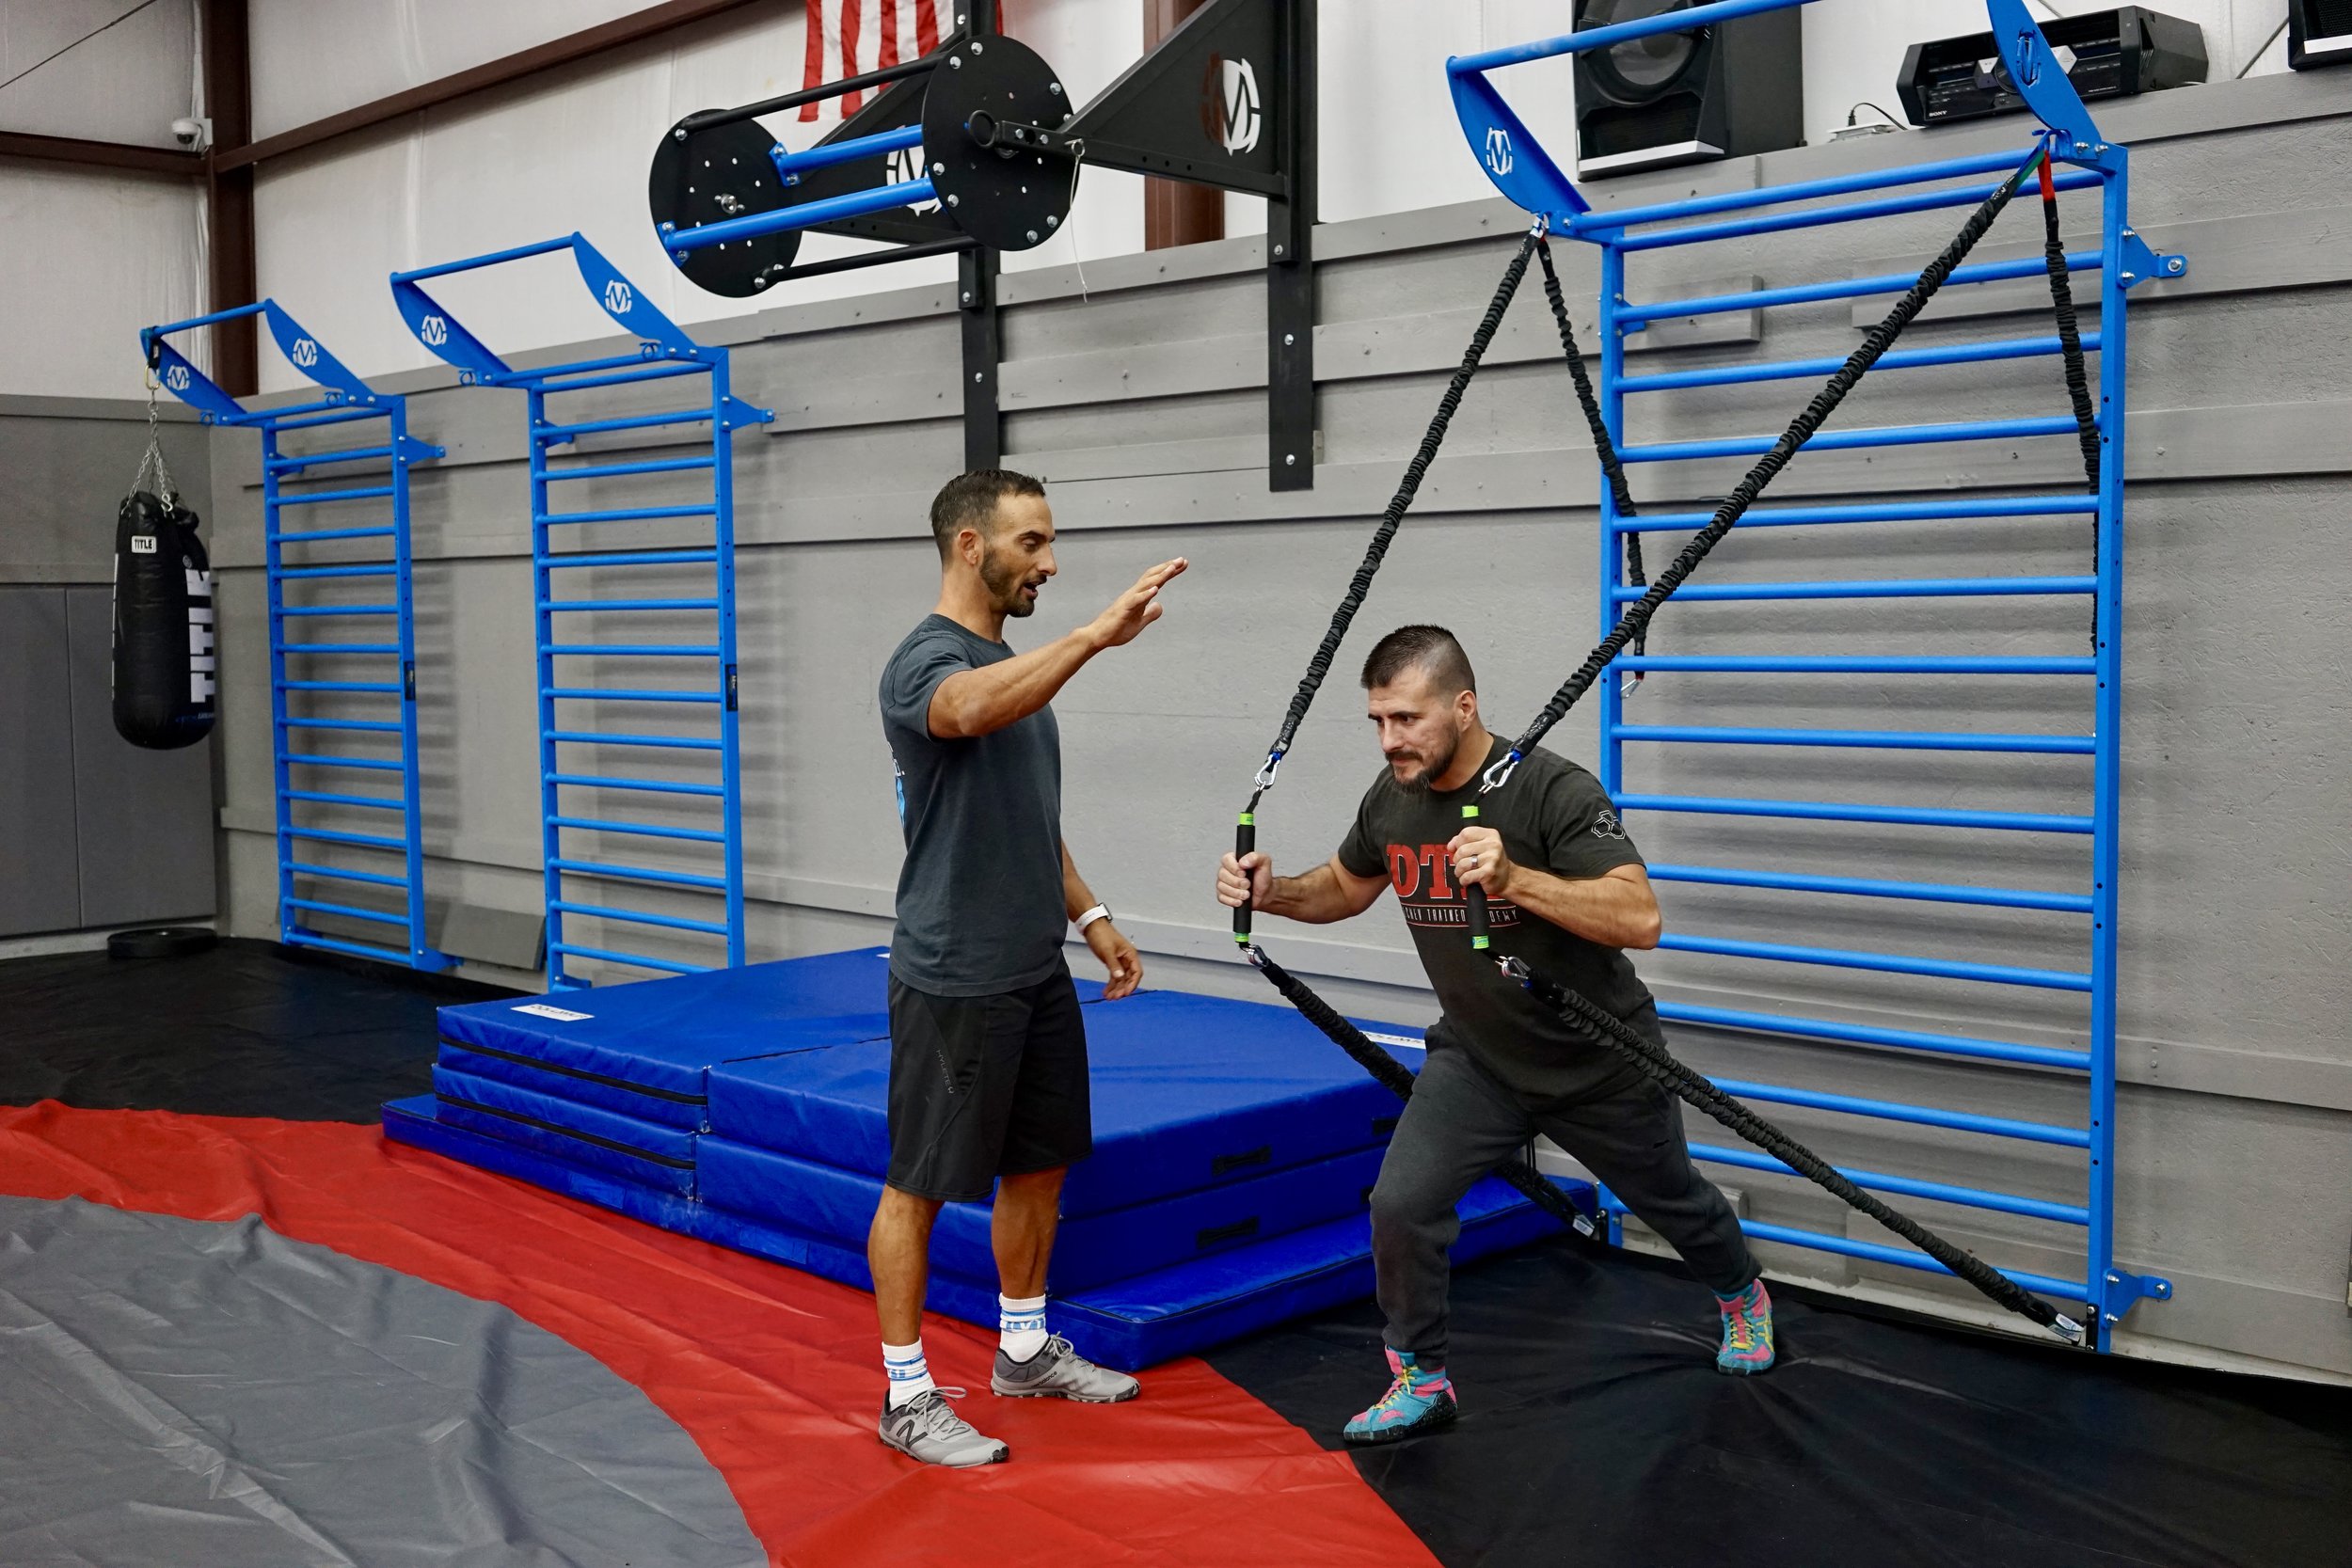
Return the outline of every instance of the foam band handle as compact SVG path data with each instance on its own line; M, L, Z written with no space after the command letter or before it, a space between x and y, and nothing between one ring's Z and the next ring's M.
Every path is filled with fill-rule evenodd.
M1490 949L1487 896L1483 887L1473 885L1467 888L1468 925L1473 949L1483 952ZM1464 805L1461 811L1466 823L1477 820L1481 813L1476 805Z
M1244 813L1239 818L1236 832L1235 855L1237 862L1255 851L1255 826L1253 814ZM1251 935L1252 905L1247 900L1233 909L1232 930L1237 943L1248 944Z

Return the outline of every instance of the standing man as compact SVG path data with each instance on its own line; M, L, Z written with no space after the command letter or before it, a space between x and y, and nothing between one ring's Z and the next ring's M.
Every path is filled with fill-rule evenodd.
M1387 766L1362 800L1354 827L1329 863L1299 878L1274 878L1266 856L1223 857L1216 882L1220 901L1314 924L1359 915L1392 885L1444 1016L1427 1032L1427 1057L1370 1196L1375 1267L1392 1382L1386 1395L1345 1425L1348 1443L1383 1444L1452 1422L1457 1407L1446 1369L1449 1249L1460 1230L1454 1207L1472 1184L1539 1132L1555 1141L1671 1243L1719 1299L1723 1329L1717 1367L1729 1373L1764 1372L1773 1362L1770 1301L1730 1205L1692 1164L1675 1100L1597 1041L1588 1040L1497 969L1491 958L1517 955L1662 1044L1655 1005L1623 950L1655 948L1662 922L1642 861L1596 778L1546 750L1529 753L1504 789L1480 797L1481 775L1509 749L1481 722L1472 670L1459 642L1442 627L1412 625L1391 633L1372 651L1361 678ZM1487 893L1493 954L1474 952L1467 931L1467 886ZM1478 803L1483 825L1464 829L1462 806Z
M1009 1450L963 1421L930 1378L919 1335L931 1227L942 1203L994 1198L992 1239L1000 1278L1001 1341L991 1382L996 1395L1112 1402L1136 1396L1136 1380L1089 1363L1046 1328L1045 1284L1065 1168L1092 1149L1085 1025L1062 948L1071 921L1109 973L1108 998L1126 997L1141 980L1139 955L1084 881L1060 836L1060 740L1049 701L1095 655L1128 642L1162 614L1160 589L1187 567L1182 558L1154 566L1089 624L1020 656L1001 641L1005 619L1033 614L1041 587L1057 573L1054 521L1039 480L993 468L961 474L938 492L930 515L943 567L939 604L893 653L880 685L884 731L897 764L905 847L890 958L890 1167L868 1243L889 1386L879 1430L882 1442L923 1462L957 1466L1002 1462Z

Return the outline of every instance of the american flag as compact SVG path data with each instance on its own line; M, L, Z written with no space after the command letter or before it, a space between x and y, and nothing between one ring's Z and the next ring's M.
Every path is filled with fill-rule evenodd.
M942 0L807 0L803 87L809 89L853 75L893 66L933 51L939 43ZM844 119L859 111L863 95L854 91L828 101ZM803 121L817 121L822 105L814 103L802 105L799 118ZM948 0L952 3L976 3L972 0Z

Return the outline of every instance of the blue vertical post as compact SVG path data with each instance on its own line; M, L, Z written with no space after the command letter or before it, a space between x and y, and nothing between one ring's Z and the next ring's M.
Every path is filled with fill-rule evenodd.
M434 958L426 943L426 923L424 907L416 661L408 484L409 450L405 398L393 398L388 419L393 496L396 610L401 720L407 933L411 962L424 968Z
M2103 263L2101 271L2100 487L2096 527L2097 550L2091 969L2089 1282L2100 1297L2093 1330L2102 1348L2136 1291L2119 1291L2113 1261L2113 1167L2115 1101L2116 883L2119 864L2122 563L2127 353L2124 244L2128 219L2128 159L2120 145L2106 152L2110 162L2103 197Z
M723 348L711 355L708 381L712 405L715 575L719 620L723 791L728 962L730 968L745 963L743 869L739 801L739 718L732 483L731 356Z
M1623 446L1625 347L1619 309L1625 294L1625 254L1614 232L1597 235L1601 268L1597 322L1600 361L1599 395L1604 425L1613 444ZM1627 607L1618 604L1611 589L1620 583L1624 549L1614 528L1620 520L1613 489L1605 473L1598 475L1601 565L1597 578L1601 590L1600 636L1605 639L1614 628ZM1603 791L1613 800L1623 793L1621 725L1623 714L1618 673L1613 670L1604 673L1599 684L1598 769ZM1608 1242L1623 1246L1623 1215L1605 1185L1597 1180L1597 1197L1608 1222Z
M287 760L289 750L287 672L282 560L278 431L274 423L264 423L262 434L264 538L273 727L273 786L278 891L278 905L281 942L293 942L296 919L293 906L294 845L292 835L291 768Z
M556 699L550 693L555 689L554 612L547 607L554 596L549 557L547 392L536 383L527 385L532 558L533 626L542 807L543 874L546 904L547 968L550 990L576 989L582 983L566 974L562 889L560 809L558 775Z

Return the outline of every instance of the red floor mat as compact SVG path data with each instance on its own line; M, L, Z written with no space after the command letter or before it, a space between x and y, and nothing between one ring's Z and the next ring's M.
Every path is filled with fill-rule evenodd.
M385 1143L373 1126L69 1109L51 1101L0 1111L0 1190L220 1221L256 1212L276 1230L503 1305L596 1357L641 1388L702 1447L777 1563L1057 1568L1062 1565L1374 1563L1435 1568L1426 1547L1359 1478L1353 1466L1198 1360L1180 1361L1144 1374L1144 1398L1114 1408L993 1400L985 1393L992 1339L966 1325L928 1318L925 1341L939 1381L976 1389L971 1413L1014 1449L1010 1465L958 1473L921 1467L880 1447L872 1433L882 1382L870 1297L759 1260L659 1230L527 1185Z

